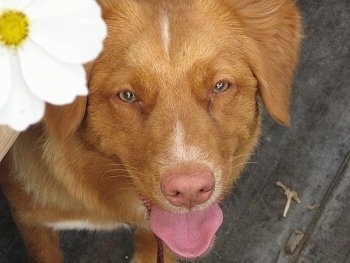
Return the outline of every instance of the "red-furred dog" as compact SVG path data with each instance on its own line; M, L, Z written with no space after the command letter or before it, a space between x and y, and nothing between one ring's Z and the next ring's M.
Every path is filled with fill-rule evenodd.
M43 124L31 128L20 136L2 164L1 179L3 190L11 205L14 218L24 239L30 259L34 262L63 262L55 229L110 229L130 225L136 226L136 262L155 262L156 254L155 234L166 244L170 252L166 254L165 262L175 262L175 257L192 259L199 257L209 250L214 236L222 221L222 213L218 203L235 181L258 141L260 122L258 100L259 94L270 115L281 124L289 124L288 108L291 80L296 63L300 36L299 14L293 0L100 0L109 33L104 45L104 50L96 60L86 65L90 92L88 98L78 98L73 104L62 107L48 106Z

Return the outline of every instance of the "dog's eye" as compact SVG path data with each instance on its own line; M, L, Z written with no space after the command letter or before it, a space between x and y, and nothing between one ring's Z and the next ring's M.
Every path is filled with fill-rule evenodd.
M118 95L121 100L127 103L131 103L135 102L137 98L136 99L136 95L131 91L127 90L120 92Z
M214 87L214 90L212 90L216 93L222 93L226 91L230 86L230 83L229 83L225 81L220 81L216 83Z

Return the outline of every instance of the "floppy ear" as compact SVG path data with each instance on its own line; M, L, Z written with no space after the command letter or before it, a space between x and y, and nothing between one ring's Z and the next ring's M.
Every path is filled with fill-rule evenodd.
M45 112L44 121L50 133L58 139L60 140L64 140L68 138L74 134L80 125L84 117L86 108L87 97L83 96L80 96L75 99L75 101L69 104L63 106L59 106L48 104L46 104L46 108Z
M115 5L115 1L117 0L97 0L97 2L100 6L102 11L102 16L105 17L112 12L113 9Z
M50 133L58 139L60 140L64 140L68 138L74 134L79 127L85 115L87 104L87 96L77 96L75 100L70 104L59 106L53 105L46 102L46 107L45 111L44 122ZM90 76L92 69L94 65L94 60L83 65L88 80Z
M251 67L258 80L259 86L259 92L262 98L264 104L271 116L278 122L285 125L289 125L289 99L291 91L291 84L297 61L298 49L300 41L300 33L301 29L299 12L295 5L293 0L252 0L250 1L238 1L236 8L242 17L244 30L247 37L244 47L250 62Z

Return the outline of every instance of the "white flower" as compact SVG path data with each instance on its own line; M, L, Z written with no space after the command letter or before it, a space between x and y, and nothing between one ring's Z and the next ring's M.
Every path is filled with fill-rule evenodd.
M85 73L82 64L94 59L102 49L103 41L107 33L106 26L101 17L101 10L95 0L0 0L0 125L8 125L15 130L22 131L30 125L39 121L43 116L45 108L45 102L58 105L70 103L79 95L87 95L88 92Z

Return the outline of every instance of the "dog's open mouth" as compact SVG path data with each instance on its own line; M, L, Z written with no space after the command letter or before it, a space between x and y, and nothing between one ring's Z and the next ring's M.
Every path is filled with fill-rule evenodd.
M185 259L194 259L201 256L210 249L217 231L222 223L223 219L222 211L218 204L215 204L204 210L196 211L191 211L184 213L178 213L165 210L156 206L150 206L150 222L152 231L160 238L175 255Z

